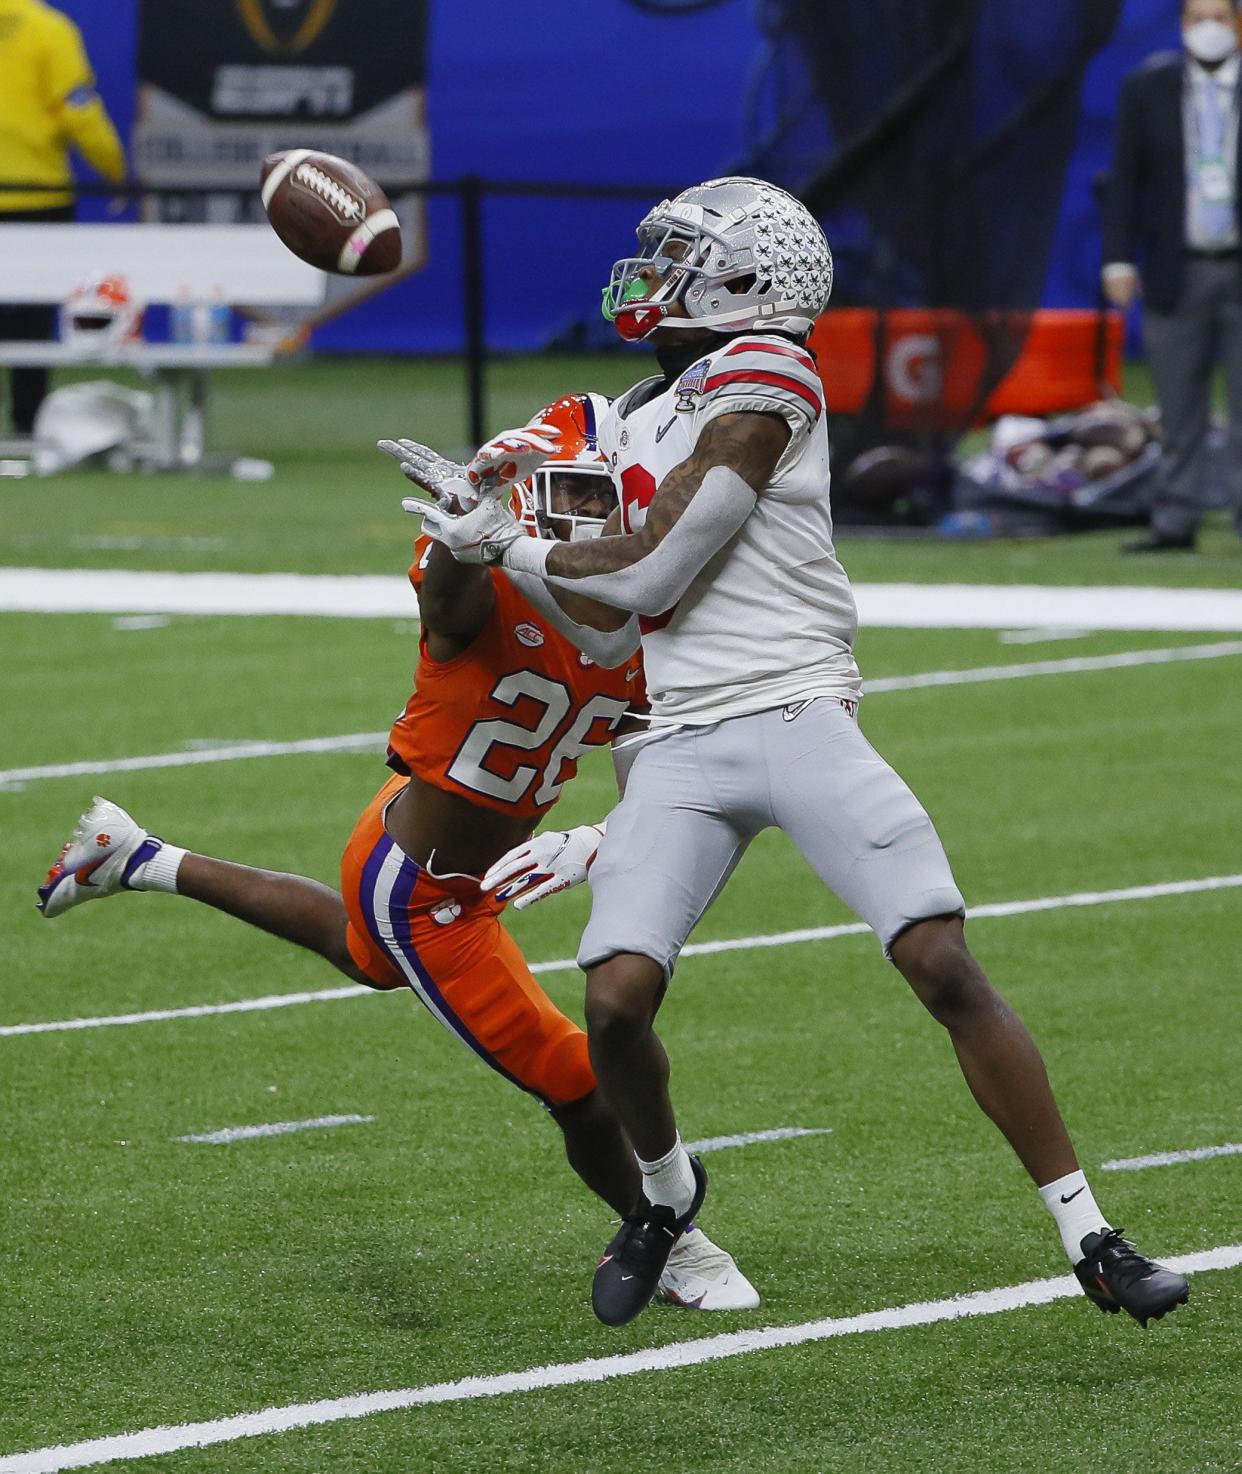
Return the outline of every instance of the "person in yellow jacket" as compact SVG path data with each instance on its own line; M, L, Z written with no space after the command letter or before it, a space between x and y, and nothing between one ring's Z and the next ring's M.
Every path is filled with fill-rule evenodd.
M6 222L72 221L73 201L70 149L75 149L92 167L112 181L124 178L125 156L118 135L95 88L95 79L79 29L68 17L41 0L0 0L0 185L26 188L0 188L0 231ZM42 369L13 370L10 380L12 430L27 435L47 390L48 374ZM39 340L55 336L54 306L0 307L0 338Z

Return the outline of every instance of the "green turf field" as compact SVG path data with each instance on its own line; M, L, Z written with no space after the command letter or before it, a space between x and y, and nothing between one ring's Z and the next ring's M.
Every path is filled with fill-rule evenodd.
M402 993L67 1031L1 1034L0 1473L70 1466L4 1456L142 1429L636 1352L753 1328L802 1325L1060 1276L1066 1266L1051 1222L1002 1141L974 1107L944 1039L865 935L686 957L661 1020L685 1135L698 1138L792 1126L832 1132L708 1155L713 1188L703 1218L764 1294L758 1313L707 1317L657 1306L622 1332L601 1328L589 1312L590 1271L611 1226L560 1160L557 1134L534 1105L488 1073ZM1242 1270L1196 1274L1190 1306L1145 1332L1074 1297L969 1319L873 1330L686 1367L381 1412L107 1465L164 1474L540 1471L847 1471L1215 1471L1241 1468ZM103 791L178 844L331 881L353 819L385 775L377 754L339 751L74 777L4 780L11 769L178 751L191 745L380 732L404 697L415 651L409 620L174 618L155 628L119 628L111 615L0 615L1 1026L90 1018L336 988L345 981L320 962L182 899L129 895L44 922L32 891L91 793ZM863 704L866 731L932 810L972 907L1242 873L1242 790L1237 782L1242 656L876 694ZM1237 966L1242 890L1232 887L976 919L971 943L1039 1038L1098 1199L1152 1254L1181 1256L1241 1242L1242 1155L1111 1174L1103 1161L1241 1141ZM272 484L78 477L43 484L1 483L0 564L393 573L408 550L393 471L367 450L378 435L458 425L457 381L428 365L316 363L221 395L216 442L278 461ZM1042 544L928 548L845 540L846 563L863 578L1099 583L1136 580L1108 537ZM990 631L864 632L859 658L871 678L1206 644L1216 635L1113 634L1013 647ZM780 837L758 840L697 939L747 939L850 920ZM580 891L511 919L532 961L571 958L588 903ZM1242 555L1222 525L1203 557L1142 568L1143 580L1238 586ZM544 361L497 370L496 422L519 417L561 385L565 365ZM176 1140L219 1128L350 1113L374 1121L217 1146ZM607 761L589 763L557 812L564 825L599 816L611 802ZM580 976L568 966L543 978L558 1004L580 1013Z

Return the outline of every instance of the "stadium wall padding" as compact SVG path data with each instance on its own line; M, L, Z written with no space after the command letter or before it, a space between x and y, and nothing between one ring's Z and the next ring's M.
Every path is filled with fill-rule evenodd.
M508 0L432 0L428 102L435 178L447 179L470 173L508 180L691 181L734 168L746 151L746 87L764 43L758 20L763 0L723 0L713 9L663 16L634 8L625 0L541 0L538 8L514 5ZM500 198L486 204L486 300L489 342L499 351L540 348L576 320L591 324L611 261L630 249L642 199L595 201ZM1117 31L1086 74L1078 144L1070 166L1044 298L1045 306L1088 307L1096 303L1100 247L1093 179L1106 166L1120 79L1147 54L1178 43L1174 0L1126 0ZM318 346L340 350L441 352L458 350L462 342L456 207L449 201L431 200L429 210L430 264L420 276L360 308L317 335ZM58 0L83 30L109 109L127 138L133 122L137 0ZM103 219L103 202L87 201L81 213ZM1030 44L1054 44L1036 30Z

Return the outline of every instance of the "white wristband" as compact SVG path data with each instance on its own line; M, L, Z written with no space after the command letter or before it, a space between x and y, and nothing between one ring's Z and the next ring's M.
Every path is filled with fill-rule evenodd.
M555 542L535 537L523 536L517 538L506 547L500 565L506 569L529 574L542 579L546 577L546 566Z

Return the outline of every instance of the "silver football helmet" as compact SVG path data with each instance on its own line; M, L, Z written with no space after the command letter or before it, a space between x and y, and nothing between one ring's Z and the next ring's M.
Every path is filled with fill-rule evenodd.
M695 186L652 209L636 229L641 253L615 262L603 303L603 314L629 342L644 338L659 325L710 328L718 331L775 330L801 335L809 332L829 299L833 280L832 256L824 232L805 205L778 187L758 179L731 176ZM667 316L670 305L683 302L687 318Z

